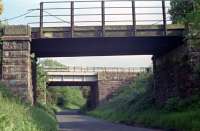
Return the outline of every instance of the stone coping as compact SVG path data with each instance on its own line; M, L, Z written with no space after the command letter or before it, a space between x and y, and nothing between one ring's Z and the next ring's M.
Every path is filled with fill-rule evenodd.
M6 41L21 41L22 40L27 41L31 41L31 37L29 36L3 36L2 35L1 40Z

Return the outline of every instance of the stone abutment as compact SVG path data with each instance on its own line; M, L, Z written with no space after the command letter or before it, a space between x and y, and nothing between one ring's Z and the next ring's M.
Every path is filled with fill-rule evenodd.
M12 91L14 95L19 96L24 100L27 102L29 102L33 103L33 95L32 80L31 59L31 48L30 44L31 40L30 33L30 28L26 26L9 26L4 28L4 35L2 38L3 43L2 48L3 53L2 54L2 82Z
M155 56L153 57L154 69L154 77L156 100L160 106L164 105L170 98L176 98L185 99L195 95L200 95L200 48L198 47L194 47L194 41L192 40L187 40L184 44L162 56Z

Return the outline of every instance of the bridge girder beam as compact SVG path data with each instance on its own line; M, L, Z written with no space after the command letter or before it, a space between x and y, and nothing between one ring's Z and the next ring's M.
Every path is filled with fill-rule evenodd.
M115 37L93 38L55 38L37 39L33 39L31 45L32 52L34 52L35 53L37 57L65 57L86 56L104 56L125 55L159 55L167 52L173 49L182 44L183 44L183 37L175 36L168 36L164 37L160 36L151 37Z

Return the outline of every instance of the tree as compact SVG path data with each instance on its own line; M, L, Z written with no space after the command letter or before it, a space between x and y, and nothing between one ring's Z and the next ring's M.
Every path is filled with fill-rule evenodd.
M44 67L55 68L62 68L66 67L66 66L62 64L57 61L49 59L47 59L43 61L42 60L40 64Z
M169 12L171 16L171 20L172 18L173 23L183 23L187 22L187 15L193 11L193 0L171 0L170 3L171 4L171 8Z
M38 62L37 69L37 92L38 102L43 103L49 102L51 100L47 100L48 98L49 93L50 93L47 89L46 87L47 81L48 80L47 75L44 68L48 67L49 68L55 68L64 67L66 66L56 61L49 59L45 59L47 60L44 60L39 63Z
M0 0L0 16L2 14L3 10L3 5L2 0Z
M180 23L185 25L188 30L186 37L195 39L200 37L200 0L171 0L171 8L169 12L171 16L173 23ZM198 41L197 43L199 43Z
M43 66L39 63L37 66L37 93L38 101L42 103L46 103L46 97L47 91L46 87L47 77L46 71L45 73Z

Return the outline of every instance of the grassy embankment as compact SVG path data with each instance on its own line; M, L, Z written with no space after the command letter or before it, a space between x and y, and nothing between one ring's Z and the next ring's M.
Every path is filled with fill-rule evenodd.
M176 97L169 99L163 107L158 107L155 102L154 93L152 87L152 76L144 74L137 79L135 83L127 87L122 88L114 98L109 102L93 111L88 113L90 115L115 122L124 123L134 125L140 125L148 127L160 128L169 130L174 129L184 131L200 131L200 100L199 96L192 96L191 98L181 99Z
M3 131L56 131L57 129L57 122L54 116L54 114L51 110L44 106L40 105L33 107L20 101L17 97L13 97L13 95L6 89L4 85L0 84L0 130Z

